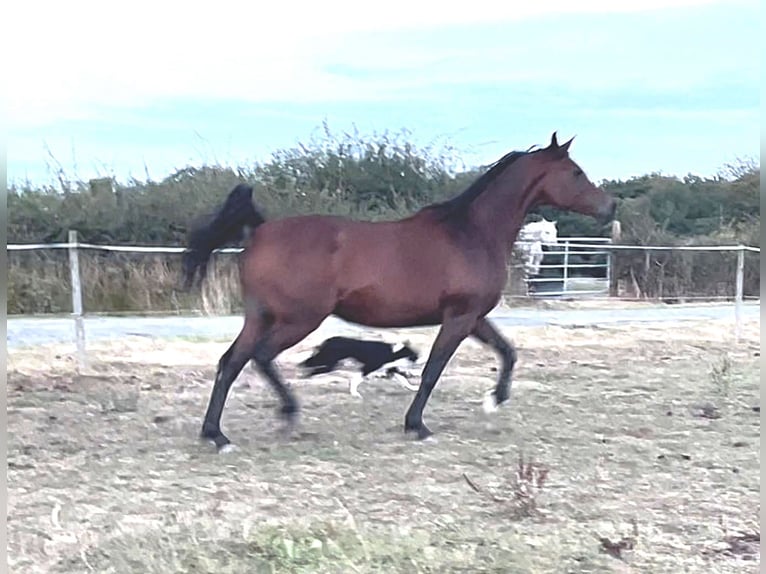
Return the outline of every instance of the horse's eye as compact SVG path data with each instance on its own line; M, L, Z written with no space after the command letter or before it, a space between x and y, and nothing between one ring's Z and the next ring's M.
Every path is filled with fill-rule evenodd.
M575 177L579 177L579 176L583 175L583 171L580 169L578 168L574 170L574 175Z

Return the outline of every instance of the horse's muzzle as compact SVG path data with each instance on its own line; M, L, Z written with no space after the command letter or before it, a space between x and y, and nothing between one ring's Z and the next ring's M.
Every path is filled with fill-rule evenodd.
M609 197L599 210L596 216L598 220L601 224L607 224L613 221L614 219L617 207L617 203L615 199L611 197Z

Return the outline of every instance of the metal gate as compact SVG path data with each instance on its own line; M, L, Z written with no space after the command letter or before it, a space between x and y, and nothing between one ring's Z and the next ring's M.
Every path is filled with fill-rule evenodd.
M531 297L588 296L608 296L612 269L611 252L598 246L611 244L611 239L604 237L560 237L556 243L543 244L543 260L536 275L526 277L527 293Z

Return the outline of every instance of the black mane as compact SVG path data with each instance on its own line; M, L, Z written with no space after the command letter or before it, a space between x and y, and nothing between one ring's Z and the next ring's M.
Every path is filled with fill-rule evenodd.
M522 156L528 155L530 151L523 152L519 151L512 151L490 165L485 173L478 177L471 185L458 195L448 200L426 206L424 209L438 211L440 220L455 220L462 219L467 213L469 207L474 200L479 197L500 174L510 165Z

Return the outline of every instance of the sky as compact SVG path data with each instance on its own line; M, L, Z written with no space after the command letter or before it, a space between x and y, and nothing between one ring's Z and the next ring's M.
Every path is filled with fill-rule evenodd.
M124 3L27 1L10 4L6 40L13 57L6 65L7 170L9 182L52 183L59 168L72 180L103 176L159 180L180 168L215 163L240 167L268 159L273 152L311 141L326 121L333 134L355 129L362 135L408 130L408 139L418 146L452 146L467 166L488 164L511 150L547 144L554 129L562 141L576 136L570 152L594 182L652 174L713 176L727 163L760 157L759 1L755 0L598 0L523 2L476 0L454 4L392 0L382 3L338 1L265 3L237 1L206 3L201 11L189 2L134 0Z

